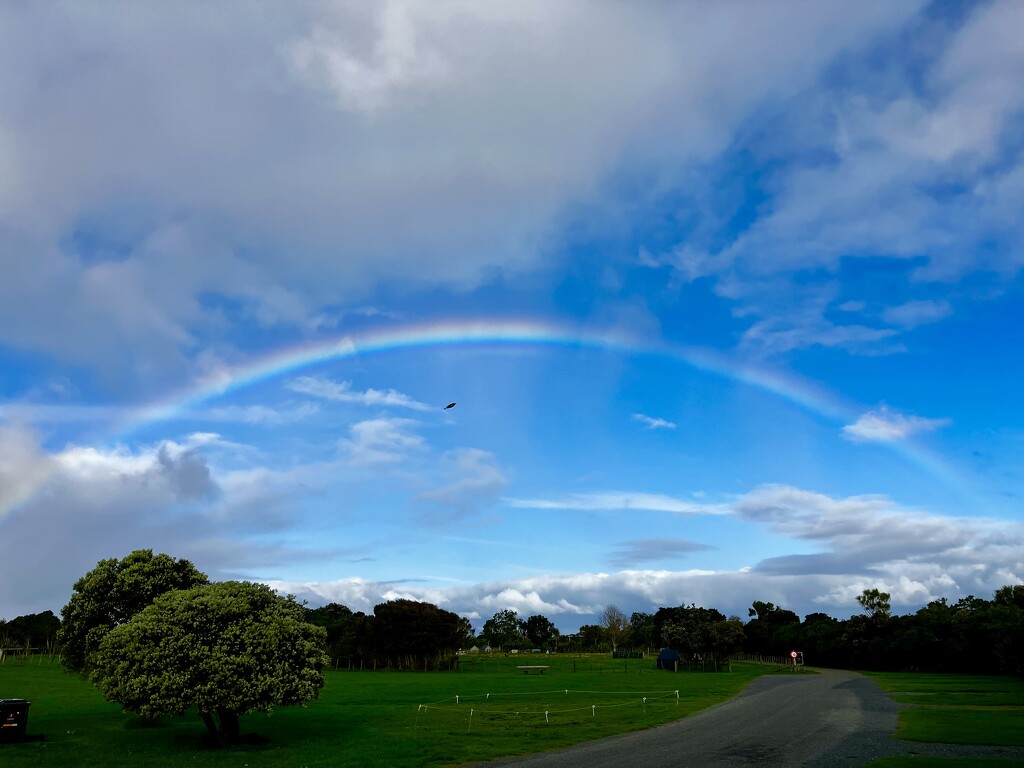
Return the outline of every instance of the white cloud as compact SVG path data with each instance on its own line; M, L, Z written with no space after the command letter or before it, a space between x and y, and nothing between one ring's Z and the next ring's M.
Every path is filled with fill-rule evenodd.
M482 621L501 608L547 615L567 631L596 620L602 607L612 603L629 612L692 602L743 615L753 599L769 600L801 613L824 610L841 615L859 611L854 598L863 588L877 587L893 594L894 607L910 609L938 596L990 595L997 586L1024 581L1024 527L1016 521L944 516L904 507L882 496L834 497L790 486L768 485L720 503L696 504L657 494L586 494L555 500L519 500L520 507L544 509L652 509L674 514L729 514L741 531L755 537L763 532L818 548L810 554L783 555L735 569L627 569L614 572L550 573L453 586L411 579L401 569L388 581L350 576L333 581L327 574L338 568L353 569L352 552L284 545L301 521L304 497L321 494L341 464L301 465L281 470L258 466L228 472L211 465L204 451L222 440L206 432L133 450L73 446L48 456L30 432L7 429L0 440L0 492L8 492L37 466L45 469L45 485L0 520L0 560L24 578L0 583L0 605L5 615L59 608L67 598L71 584L102 557L121 556L138 547L154 547L191 559L215 578L260 573L283 566L320 561L320 580L270 582L276 587L320 603L334 600L364 611L396 595L426 600ZM442 457L444 482L434 503L485 504L503 489L506 475L490 453L465 448ZM684 553L699 545L670 539L626 541L619 548L636 561ZM384 453L417 450L403 439L408 424L372 425L365 434L399 436L385 441ZM46 541L45 559L36 547L24 547L24 541Z
M358 465L388 464L398 462L406 458L410 453L423 450L426 446L424 439L410 430L419 423L414 420L397 418L380 418L362 421L352 425L350 429L351 438L342 440L340 444L353 464Z
M976 5L958 29L948 19L922 14L904 30L918 44L907 67L908 50L899 37L881 39L866 61L854 53L839 64L843 85L837 89L824 80L763 117L741 148L775 164L760 213L745 231L721 244L721 235L690 237L664 256L648 256L647 263L673 265L680 280L713 276L721 294L735 300L739 308L756 321L744 339L747 350L771 354L817 345L844 347L857 351L923 323L937 321L951 314L948 303L934 298L908 299L924 294L941 295L961 276L978 272L1009 278L1018 273L1024 261L1018 246L1024 231L1015 212L1024 206L1024 187L1019 182L1024 165L1014 143L1020 111L1024 108L1024 46L1013 32L1024 22L1024 10L1013 0ZM882 313L886 328L836 323L824 314L828 304L819 300L818 283L858 273L858 257L882 257L906 264L906 283L884 286L894 306ZM720 180L712 169L696 185L711 188Z
M645 510L671 512L681 514L726 514L729 508L720 504L700 504L664 495L634 492L603 492L597 493L574 494L552 499L541 499L505 498L504 502L507 506L526 509L559 509L593 511Z
M672 169L713 159L765 102L787 99L812 84L837 56L903 24L917 9L916 3L845 6L818 4L595 4L581 2L287 3L251 13L247 3L226 1L188 9L149 2L115 10L101 4L0 7L0 89L6 96L0 123L0 260L0 342L83 364L119 383L125 374L163 381L168 372L179 376L204 342L235 322L309 330L333 312L364 305L378 283L400 275L405 286L471 288L497 273L512 277L546 266L539 247L569 205L601 195L602 183L625 163Z
M636 412L633 416L633 420L641 422L649 429L656 429L660 428L675 429L677 425L674 423L658 417L652 417Z
M1024 582L1024 526L1002 520L942 516L904 508L886 498L874 496L836 498L789 486L763 486L729 503L730 512L756 529L765 527L777 536L815 542L824 548L820 554L782 557L734 570L627 569L616 572L553 573L454 587L403 585L401 595L428 601L481 621L496 611L511 608L523 616L538 612L548 616L565 631L596 621L603 605L614 604L626 611L652 611L658 607L695 603L744 616L753 600L767 600L804 614L822 609L840 617L860 612L856 597L866 588L879 588L892 594L894 608L910 610L938 597L989 596L1001 585ZM306 597L316 603L357 599L359 607L381 601L395 589L392 584L348 579L311 584L278 582L277 587Z
M288 382L287 387L293 391L330 401L353 403L370 406L391 407L399 407L422 411L435 410L424 404L416 401L408 396L393 389L383 391L370 388L363 392L351 390L351 383L346 381L338 382L320 376L302 376Z
M328 551L315 546L299 548L280 534L302 524L305 497L322 491L329 466L305 465L279 470L259 466L229 472L212 466L205 450L224 443L210 433L195 433L182 442L168 441L132 449L121 446L102 448L72 445L48 455L29 435L18 436L5 428L0 445L0 561L23 578L0 581L0 617L60 608L70 595L71 585L102 558L123 556L134 549L153 548L192 560L213 578L237 577L239 572L258 572L290 561L322 559ZM26 487L10 482L12 477L31 481ZM26 546L24 542L45 542L45 547ZM265 536L273 531L276 535L269 543ZM33 477L33 467L44 470Z
M462 448L444 453L441 460L441 471L446 483L439 488L422 493L419 498L439 506L446 511L442 518L446 521L466 517L492 506L508 484L508 478L492 453L478 449ZM437 520L437 515L428 515L430 519Z
M201 418L213 421L266 426L278 426L305 421L319 412L319 406L315 403L303 403L298 405L277 407L262 405L230 405L218 406L207 409L201 414Z
M952 313L952 309L948 301L928 300L926 301L911 301L898 306L886 308L882 314L883 319L888 323L909 329L925 324L939 321Z
M916 433L936 430L952 423L948 418L927 418L901 414L884 406L876 410L870 411L862 415L852 424L842 427L842 434L845 438L854 442L890 442L904 440Z

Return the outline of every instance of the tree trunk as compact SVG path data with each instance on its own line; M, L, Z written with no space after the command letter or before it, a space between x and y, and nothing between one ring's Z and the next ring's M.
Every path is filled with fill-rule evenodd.
M206 726L210 736L214 740L219 739L219 734L217 726L211 713L207 711L200 711L200 716Z
M217 717L219 721L222 740L229 742L236 741L239 737L239 717L237 712L223 708L217 708Z

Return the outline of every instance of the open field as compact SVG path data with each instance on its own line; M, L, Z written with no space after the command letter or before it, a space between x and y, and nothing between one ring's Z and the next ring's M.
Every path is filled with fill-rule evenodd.
M727 673L671 673L656 671L653 660L613 660L606 656L499 657L465 665L462 672L329 672L320 699L302 708L280 708L270 716L256 713L242 717L242 733L256 732L268 741L215 750L204 747L205 730L196 714L166 718L151 726L105 701L93 686L46 660L10 661L0 669L0 697L30 699L28 734L44 733L46 741L1 747L6 768L37 765L108 766L298 766L406 767L455 765L554 748L672 721L731 697L768 669L738 663ZM522 674L516 664L545 664L546 674Z
M1024 745L1024 681L1014 677L909 673L871 673L871 677L897 702L914 705L900 713L897 737L910 741L1002 746Z

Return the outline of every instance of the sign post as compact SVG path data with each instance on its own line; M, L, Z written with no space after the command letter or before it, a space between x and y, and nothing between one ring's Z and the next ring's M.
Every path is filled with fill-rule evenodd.
M798 660L798 652L794 649L790 654L792 661L794 672L798 671L797 670Z

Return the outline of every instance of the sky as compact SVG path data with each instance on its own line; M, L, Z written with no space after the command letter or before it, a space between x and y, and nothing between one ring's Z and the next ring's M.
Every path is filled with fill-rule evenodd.
M425 600L470 618L477 628L500 609L546 616L565 633L594 622L609 604L629 613L694 603L745 617L753 600L848 618L864 588L890 592L895 613L1024 582L1024 276L1024 5L1019 2L471 2L0 3L0 564L0 618L62 608L76 580L101 560L145 548L189 559L212 578L258 580L316 606L335 601L364 612L389 599Z

